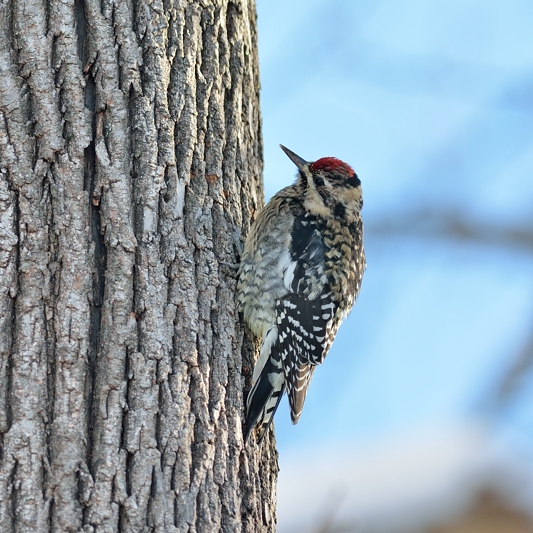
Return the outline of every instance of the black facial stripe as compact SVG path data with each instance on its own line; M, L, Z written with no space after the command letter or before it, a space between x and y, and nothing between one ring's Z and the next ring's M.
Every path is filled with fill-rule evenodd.
M346 211L345 207L341 204L337 203L334 208L334 216L338 219L344 219L346 215Z
M357 187L361 185L361 182L356 173L353 177L349 177L338 175L332 175L328 177L329 180L334 187L342 187L340 186L349 187Z
M327 189L323 188L318 188L317 191L321 198L324 204L327 204L328 197L328 193Z
M345 181L346 184L352 187L357 187L361 185L361 182L357 175L355 173L353 177L346 180Z

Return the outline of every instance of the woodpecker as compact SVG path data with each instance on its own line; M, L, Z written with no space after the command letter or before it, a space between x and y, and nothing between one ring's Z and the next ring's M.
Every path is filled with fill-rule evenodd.
M248 441L254 427L258 426L257 437L261 443L283 395L287 391L292 422L296 424L300 417L311 378L317 365L323 363L341 323L353 306L359 292L366 264L363 242L363 224L360 212L363 205L361 183L357 175L349 165L333 157L325 157L313 162L306 161L284 146L279 145L298 169L296 182L278 192L260 213L252 225L245 244L238 273L237 297L239 307L250 330L262 340L260 353L253 371L252 386L247 398L245 441Z

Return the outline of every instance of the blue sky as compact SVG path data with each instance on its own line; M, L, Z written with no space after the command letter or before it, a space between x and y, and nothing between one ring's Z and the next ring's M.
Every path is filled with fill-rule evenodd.
M528 0L477 1L473 0L303 1L258 0L258 10L266 198L294 180L295 168L278 146L280 142L307 160L334 155L352 164L363 183L368 265L358 305L342 327L324 365L316 371L299 425L292 428L284 401L275 420L283 483L283 454L329 442L364 442L431 424L438 425L457 420L485 418L495 432L533 445L533 394L528 386L507 409L489 413L486 408L500 377L519 353L533 327L533 253L516 253L493 247L408 236L388 238L371 231L380 222L414 211L438 212L450 208L477 222L533 227L533 3Z

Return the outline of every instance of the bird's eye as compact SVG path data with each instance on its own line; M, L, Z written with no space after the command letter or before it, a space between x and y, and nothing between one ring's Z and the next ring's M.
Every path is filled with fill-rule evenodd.
M314 180L316 186L320 187L324 186L324 179L320 177L315 177Z

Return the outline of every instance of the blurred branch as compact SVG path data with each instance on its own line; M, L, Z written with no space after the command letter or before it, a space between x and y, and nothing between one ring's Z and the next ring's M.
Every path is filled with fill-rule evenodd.
M457 209L439 210L422 210L396 214L392 217L385 217L376 223L366 225L366 231L375 236L387 238L408 236L434 240L469 243L496 248L505 251L524 253L533 255L533 224L528 227L527 225L517 226L490 221L473 220ZM493 400L498 407L502 407L517 394L522 390L526 375L533 366L533 328L531 334L520 353L514 358L514 362L500 380L494 392Z
M500 381L495 400L498 406L504 404L523 388L526 374L530 371L533 366L533 329L523 348L515 359L511 366Z
M321 515L309 533L349 533L354 531L354 525L339 522L337 518L344 499L346 496L346 490L342 490L339 487L330 494L322 508Z
M375 223L366 223L366 231L376 236L388 237L407 236L455 241L497 247L511 251L525 252L533 255L533 226L516 226L490 221L473 220L457 210L421 210L405 213L398 213L391 217L386 217Z

